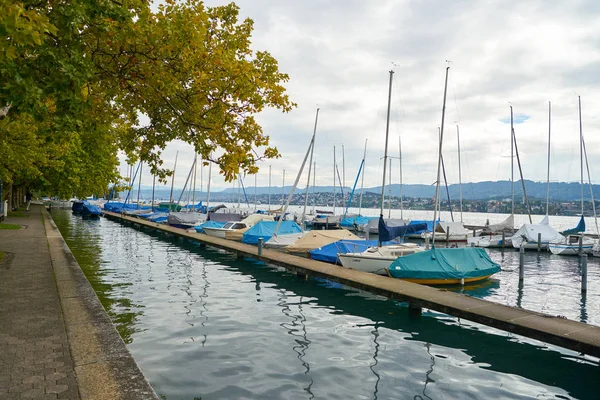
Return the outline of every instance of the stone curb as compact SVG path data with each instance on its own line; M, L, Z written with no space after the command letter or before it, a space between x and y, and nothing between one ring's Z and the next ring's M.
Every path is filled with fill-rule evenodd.
M43 215L54 275L63 312L68 340L74 364L81 399L120 399L124 400L159 399L128 350L83 272L47 210Z

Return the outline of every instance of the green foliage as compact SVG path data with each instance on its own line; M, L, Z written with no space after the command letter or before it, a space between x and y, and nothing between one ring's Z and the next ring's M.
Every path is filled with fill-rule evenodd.
M1 223L0 226L0 231L1 229L12 230L17 230L21 229L21 227L20 225L10 224ZM3 255L0 251L0 260L2 259L2 255Z
M217 163L226 179L231 181L239 172L256 173L258 159L280 156L254 118L255 114L269 107L288 112L296 105L289 100L283 85L290 77L279 71L277 62L269 53L250 49L253 20L238 21L238 7L234 4L211 8L196 0L177 2L169 0L155 11L143 0L77 2L65 1L30 1L0 0L0 108L10 106L7 116L0 120L0 181L37 187L48 194L66 197L104 192L110 183L118 181L118 150L124 151L132 162L141 159L151 164L152 171L163 179L171 173L162 167L161 152L170 141L178 139L192 144L204 159ZM148 126L139 126L140 114L150 119Z

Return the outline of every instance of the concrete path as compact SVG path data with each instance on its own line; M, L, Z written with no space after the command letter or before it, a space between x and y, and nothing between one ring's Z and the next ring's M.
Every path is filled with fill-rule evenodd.
M157 397L132 358L53 222L42 205L32 205L29 212L23 212L24 217L9 217L3 223L23 225L21 230L0 230L0 251L5 253L0 265L0 399L156 399Z

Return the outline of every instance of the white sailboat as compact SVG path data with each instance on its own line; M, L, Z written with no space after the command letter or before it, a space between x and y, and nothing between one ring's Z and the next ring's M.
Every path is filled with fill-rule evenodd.
M551 105L549 102L549 125L548 146L547 185L546 208L546 214L540 223L536 224L531 223L531 215L529 215L530 220L530 224L524 224L511 238L513 247L518 249L522 247L526 249L533 250L541 249L546 250L550 242L561 241L564 237L560 233L550 226L548 213L549 199L549 182L550 160L550 140L551 126L550 122L551 118ZM511 122L512 120L512 106L511 108ZM523 188L525 188L524 183L522 178ZM514 137L514 128L513 130L513 139ZM525 189L524 194L526 195Z
M413 254L424 249L416 244L401 244L390 246L382 246L381 239L378 246L373 246L362 252L346 253L338 253L338 258L344 267L354 269L361 271L387 275L387 267L400 256ZM383 163L384 167L383 172L383 179L381 196L380 219L383 219L383 214L385 198L385 183L388 152L389 124L391 103L392 85L394 71L391 69L390 74L388 100L386 128L386 136Z
M548 247L552 254L561 255L578 255L582 253L588 254L592 253L595 242L591 239L584 236L583 233L585 231L584 208L583 170L583 138L581 112L581 101L580 97L578 99L580 138L580 174L581 196L581 211L582 213L579 225L574 229L564 232L566 235L564 238L550 242Z

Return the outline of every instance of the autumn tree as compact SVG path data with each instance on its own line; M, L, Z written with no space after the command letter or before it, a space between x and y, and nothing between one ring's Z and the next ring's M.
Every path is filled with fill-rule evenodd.
M269 53L251 50L252 20L239 21L239 9L234 3L220 7L207 7L200 1L167 2L155 11L143 0L108 1L18 1L0 0L0 80L0 107L7 111L0 125L0 179L6 182L20 180L62 195L70 193L85 194L100 190L117 178L117 151L122 150L132 159L140 159L149 163L153 171L163 177L169 172L161 168L161 152L170 141L179 139L192 144L204 159L216 162L228 181L241 172L256 173L258 159L278 157L277 149L269 146L269 139L253 117L268 106L289 112L294 105L289 99L283 86L289 77L279 71L277 62Z

